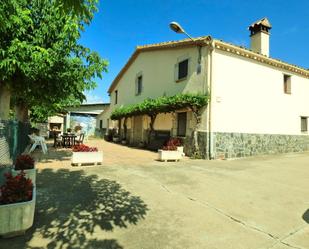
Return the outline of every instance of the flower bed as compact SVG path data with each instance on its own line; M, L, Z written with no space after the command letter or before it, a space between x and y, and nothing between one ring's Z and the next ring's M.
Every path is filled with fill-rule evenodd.
M73 152L72 157L71 164L75 165L90 164L95 164L95 165L99 163L101 164L103 161L103 152L99 151L98 150L98 149L94 147L90 147L85 145L78 145L73 147Z

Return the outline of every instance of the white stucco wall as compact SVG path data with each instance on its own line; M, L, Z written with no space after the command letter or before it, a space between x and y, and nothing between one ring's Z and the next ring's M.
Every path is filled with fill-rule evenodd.
M146 98L155 98L164 95L170 96L182 92L202 92L203 90L204 75L202 73L196 74L198 51L197 47L189 48L163 50L149 51L140 53L136 59L129 68L120 80L111 95L111 107L113 108L115 101L115 90L118 90L118 103L116 106L131 104L140 102ZM175 82L175 65L179 58L186 58L186 57L190 58L189 65L189 75L185 81ZM141 94L136 96L135 93L135 82L137 73L142 73L143 77L143 89ZM204 56L207 50L203 48L202 53Z
M64 119L63 116L53 116L48 118L48 123L59 123L63 124L64 123Z
M100 129L100 120L103 120L103 128L107 128L112 129L115 127L117 127L116 122L117 121L112 121L110 118L111 110L109 106L106 106L106 109L102 112L96 117L97 121L96 124L96 128Z
M197 74L198 47L190 47L192 48L187 48L151 51L140 53L136 59L122 77L111 94L110 101L111 103L109 113L117 107L138 103L147 98L156 98L164 95L171 96L180 93L192 92L195 93L202 93L206 91L207 85L205 72L206 68L207 48L203 47L201 52L202 54L201 66L202 65L201 73ZM187 79L177 82L175 80L175 65L179 60L189 58L189 71ZM171 130L172 120L164 118L159 115L155 124L155 129ZM136 78L138 74L143 76L143 85L142 92L139 96L135 94L136 86ZM117 104L115 104L115 90L118 90L118 99Z
M268 66L259 62L229 54L221 51L215 50L213 57L213 77L212 100L212 130L215 132L230 132L272 134L301 134L301 127L300 116L309 116L309 79L294 75L288 71L282 71L276 68ZM288 74L292 76L292 95L285 94L283 88L283 74Z
M154 126L155 130L171 130L173 125L173 115L169 113L165 114L164 113L162 114L157 115L156 120Z

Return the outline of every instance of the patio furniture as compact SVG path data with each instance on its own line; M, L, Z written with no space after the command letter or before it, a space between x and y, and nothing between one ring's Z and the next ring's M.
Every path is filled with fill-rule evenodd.
M43 153L46 154L48 149L47 148L47 147L44 137L39 136L32 134L34 135L28 135L31 141L32 145L29 151L29 153L33 152L36 147L39 146L41 147Z
M75 139L75 144L79 144L77 145L83 144L84 139L85 135L86 134L82 133L78 136L80 137L76 140Z
M65 134L61 135L62 139L62 146L65 147L69 148L75 145L75 141L77 136L75 134L63 133Z
M53 135L54 140L54 144L53 147L55 147L55 148L59 146L62 146L62 138L60 133L56 133L56 131Z

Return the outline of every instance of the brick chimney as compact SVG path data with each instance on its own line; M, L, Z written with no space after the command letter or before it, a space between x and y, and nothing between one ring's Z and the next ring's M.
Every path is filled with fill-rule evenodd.
M249 26L248 29L250 30L251 44L251 50L258 53L268 56L269 56L269 39L270 35L269 30L272 28L270 23L267 18L263 18Z

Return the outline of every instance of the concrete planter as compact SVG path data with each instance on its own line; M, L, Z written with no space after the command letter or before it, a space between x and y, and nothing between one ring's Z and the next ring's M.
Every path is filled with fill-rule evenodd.
M36 183L36 170L35 168L33 169L24 170L25 174L26 179L27 178L30 178L34 186ZM22 170L16 170L13 168L11 172L12 174L12 176L14 176L18 175L21 171Z
M25 231L33 225L35 207L36 197L36 189L34 186L33 192L33 196L31 201L17 203L4 205L0 205L0 236L7 237L12 237L18 235L24 234Z
M168 160L179 161L182 157L182 153L180 151L176 150L177 151L165 150L158 150L158 160L163 161L170 161Z
M84 164L95 164L102 163L103 161L103 152L101 151L97 151L99 152L73 152L71 163L71 164L75 164L79 165Z
M184 147L182 146L177 146L177 151L179 151L184 157Z
M177 146L177 151L181 152L182 154L183 152L183 146Z

